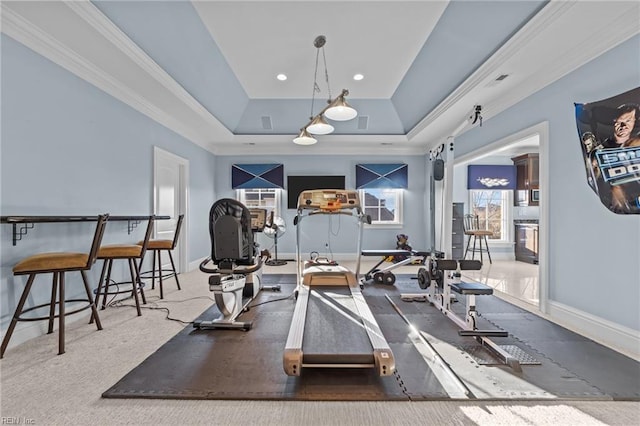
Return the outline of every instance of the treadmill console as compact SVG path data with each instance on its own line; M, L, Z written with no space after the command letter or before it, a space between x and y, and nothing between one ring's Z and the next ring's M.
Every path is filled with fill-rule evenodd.
M349 190L339 189L335 190L329 189L319 189L317 190L306 190L301 193L298 200L298 210L308 209L326 211L334 211L344 209L361 209L358 191L354 190Z
M259 208L250 208L251 222L251 228L253 232L262 232L265 227L267 214L267 210Z

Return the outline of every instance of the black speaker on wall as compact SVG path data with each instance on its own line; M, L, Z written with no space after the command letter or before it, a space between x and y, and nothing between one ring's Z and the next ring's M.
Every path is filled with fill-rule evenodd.
M435 180L437 181L441 181L444 177L444 160L439 158L438 158L434 160L433 165L433 175Z

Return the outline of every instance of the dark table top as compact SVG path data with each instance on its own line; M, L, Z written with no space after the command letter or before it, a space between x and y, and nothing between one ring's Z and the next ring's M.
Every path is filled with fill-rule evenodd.
M33 216L24 216L12 215L10 216L0 216L0 223L41 223L64 222L80 222L97 221L98 216L61 216L47 216L43 215ZM133 221L148 220L151 215L135 215L129 216L116 215L112 216L109 216L109 221L121 221L126 220ZM163 220L170 219L170 216L163 215L165 216L155 216L155 220Z

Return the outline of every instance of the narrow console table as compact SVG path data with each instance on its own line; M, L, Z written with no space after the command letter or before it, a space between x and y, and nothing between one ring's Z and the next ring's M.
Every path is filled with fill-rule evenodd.
M53 223L86 222L97 221L98 215L94 216L0 216L0 223L5 224L11 224L13 228L13 236L12 241L14 246L27 234L29 230L34 228L36 223ZM128 221L128 235L133 231L141 221L148 220L151 215L139 215L135 216L109 216L108 221ZM155 216L155 220L165 220L170 219L170 216Z

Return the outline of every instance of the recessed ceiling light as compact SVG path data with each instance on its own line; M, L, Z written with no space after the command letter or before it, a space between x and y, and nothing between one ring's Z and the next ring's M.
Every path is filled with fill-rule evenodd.
M355 81L359 81L363 79L364 78L363 74L355 74L353 77L353 78Z
M281 73L282 74L278 74L276 78L281 81L283 81L287 80L287 76L286 75Z

